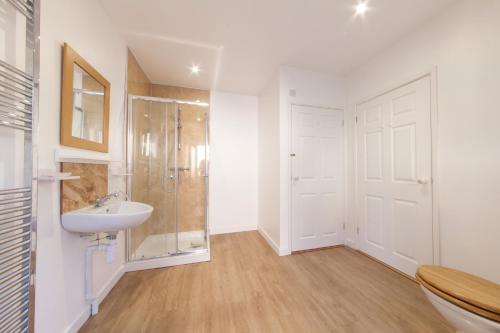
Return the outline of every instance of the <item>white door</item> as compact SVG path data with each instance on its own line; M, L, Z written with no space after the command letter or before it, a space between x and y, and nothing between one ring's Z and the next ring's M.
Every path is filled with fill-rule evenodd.
M431 118L430 77L425 77L372 100L357 107L358 159L358 208L360 212L359 237L361 250L403 272L413 276L419 264L433 264L431 145Z
M343 111L305 106L292 106L292 113L292 214L292 250L296 251L337 245L342 243L343 205Z

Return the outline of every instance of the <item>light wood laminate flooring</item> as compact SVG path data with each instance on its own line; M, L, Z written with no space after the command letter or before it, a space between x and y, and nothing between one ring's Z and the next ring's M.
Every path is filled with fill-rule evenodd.
M132 333L147 332L155 333L172 332L361 332L413 332L424 333L453 331L427 300L417 284L357 252L343 247L313 251L281 257L277 256L257 231L211 236L211 262L127 273L113 289L101 305L99 313L87 321L80 332Z

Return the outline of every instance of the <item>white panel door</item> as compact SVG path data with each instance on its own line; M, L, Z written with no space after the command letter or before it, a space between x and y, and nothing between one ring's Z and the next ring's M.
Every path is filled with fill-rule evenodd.
M342 243L343 201L343 111L305 106L292 106L292 225L292 250L296 251L337 245Z
M358 159L358 207L361 213L359 230L361 250L401 271L413 276L419 264L433 264L431 148L431 120L430 77L425 77L419 80L385 94L357 107Z

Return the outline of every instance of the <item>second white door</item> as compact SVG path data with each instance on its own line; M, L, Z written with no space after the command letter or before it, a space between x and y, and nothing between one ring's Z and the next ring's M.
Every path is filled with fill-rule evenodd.
M367 102L357 107L358 159L358 208L360 213L359 236L361 250L378 259L408 274L413 276L419 264L433 264L432 201L431 147L431 118L430 77L425 77Z
M292 250L296 251L342 244L343 206L343 189L344 185L343 176L343 111L305 106L292 106L292 113L292 244Z

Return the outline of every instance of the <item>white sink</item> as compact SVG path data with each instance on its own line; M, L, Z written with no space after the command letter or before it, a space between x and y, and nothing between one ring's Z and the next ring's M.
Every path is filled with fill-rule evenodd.
M101 207L97 207L91 206L74 211L62 214L62 224L65 230L72 232L83 233L87 233L106 232L115 235L118 231L134 227L145 222L153 212L153 207L143 203L127 201L119 201L117 202L111 202Z

